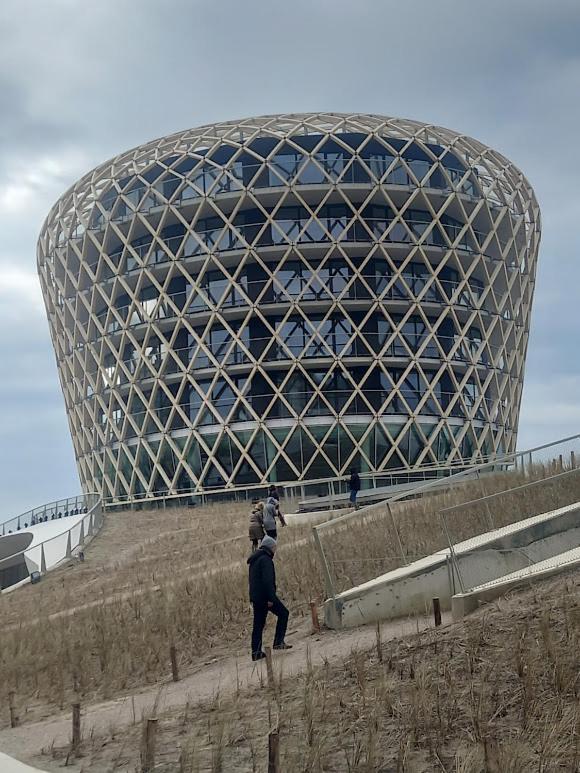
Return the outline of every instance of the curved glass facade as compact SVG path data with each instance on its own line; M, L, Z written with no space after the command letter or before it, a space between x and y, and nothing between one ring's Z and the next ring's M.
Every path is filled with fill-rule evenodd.
M266 117L213 125L163 138L121 155L89 173L59 200L46 220L39 240L38 263L83 488L120 502L190 492L340 476L354 466L365 472L471 462L514 449L539 239L539 208L526 178L501 155L470 138L419 123L367 115L311 114Z

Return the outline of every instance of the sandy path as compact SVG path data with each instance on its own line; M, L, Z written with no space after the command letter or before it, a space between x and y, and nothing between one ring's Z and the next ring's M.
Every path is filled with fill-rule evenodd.
M108 734L113 727L117 733L149 712L157 700L157 714L184 706L188 702L193 705L210 701L218 694L231 694L239 688L259 685L261 677L266 680L265 665L252 663L246 650L238 650L235 654L201 666L176 683L170 681L117 699L83 707L82 724L82 736ZM303 673L307 667L307 649L313 665L320 665L326 660L334 660L346 657L355 649L368 650L375 646L376 634L374 625L340 632L327 631L315 636L309 634L309 622L304 622L294 636L288 638L295 645L292 651L274 654L274 666L276 674L281 667L284 679ZM0 747L4 752L25 762L38 765L48 771L61 769L60 765L46 757L38 758L42 750L54 746L63 747L70 741L71 723L70 711L46 720L30 723L17 728L0 730ZM431 617L383 622L381 627L383 643L392 639L411 635L432 625ZM68 770L80 772L81 766L69 765ZM445 626L451 622L450 613L443 616Z
M191 581L197 579L207 578L222 572L246 566L246 557L226 565L211 569L207 569L207 561L198 562L181 569L171 580L165 580L161 583L151 584L118 593L112 593L105 597L91 601L50 614L46 617L37 617L4 627L3 631L17 630L64 618L68 618L87 610L113 605L153 593L157 593L176 586L186 578ZM247 536L236 536L207 544L206 548L210 548L238 541L247 540ZM293 549L305 545L309 541L309 537L303 537L287 543L284 547ZM192 574L192 570L197 570Z

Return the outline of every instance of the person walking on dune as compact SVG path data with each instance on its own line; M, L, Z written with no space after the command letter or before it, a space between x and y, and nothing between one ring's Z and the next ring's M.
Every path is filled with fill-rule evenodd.
M272 497L268 497L264 506L263 515L263 527L266 534L276 540L277 538L277 528L276 517L280 520L281 525L285 527L286 523L283 514L281 513L278 500Z
M292 645L286 644L285 639L289 615L289 611L277 596L274 557L276 550L276 540L265 535L258 550L253 553L247 560L249 567L249 594L253 609L253 625L251 643L252 660L256 661L264 658L265 654L262 649L262 636L269 611L277 617L277 621L273 645L274 650L284 650L291 649Z
M263 508L264 506L262 502L258 501L253 503L252 511L250 516L249 527L249 537L251 541L253 551L257 551L259 542L265 535L263 524Z
M350 494L349 499L355 510L358 510L357 495L360 490L361 486L360 477L355 469L351 469L350 474L349 488Z

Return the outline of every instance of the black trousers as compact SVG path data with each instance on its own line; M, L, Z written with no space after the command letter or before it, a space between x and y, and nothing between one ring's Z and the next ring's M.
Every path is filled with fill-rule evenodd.
M266 529L266 534L276 540L277 540L277 529L275 528L273 529Z
M277 616L277 621L274 639L274 645L282 644L285 638L289 615L289 611L277 597L271 609L268 609L267 602L253 604L253 625L251 645L252 649L252 654L256 654L262 651L262 636L265 625L268 611Z

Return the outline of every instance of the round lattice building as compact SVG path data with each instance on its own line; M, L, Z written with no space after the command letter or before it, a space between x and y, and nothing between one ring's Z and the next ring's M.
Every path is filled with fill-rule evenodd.
M96 168L67 191L51 210L39 238L38 264L82 485L118 502L261 484L344 476L350 468L375 472L469 463L514 450L540 234L538 205L528 181L506 158L475 140L440 127L374 115L296 114L262 117L201 127L147 143Z

